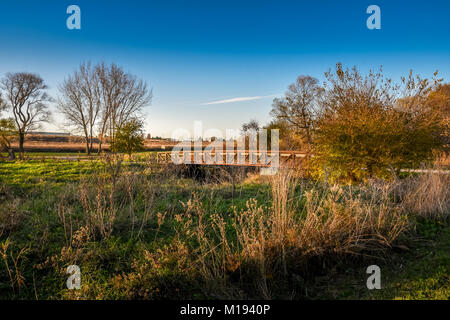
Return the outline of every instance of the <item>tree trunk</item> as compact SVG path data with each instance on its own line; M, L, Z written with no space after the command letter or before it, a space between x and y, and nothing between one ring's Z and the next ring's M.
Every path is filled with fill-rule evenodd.
M97 150L99 155L101 154L102 150L102 145L104 137L104 134L102 133L101 132L98 136L99 142L98 146L98 150Z
M24 143L25 135L23 131L20 131L19 134L19 147L20 159L23 160L24 160Z
M15 160L15 153L13 148L8 148L8 159L11 160Z
M89 139L86 138L86 152L88 156L90 154L89 143Z
M86 154L88 155L90 154L89 143L89 136L88 132L86 128L84 128L84 131L86 143Z
M90 138L89 153L89 155L92 151L93 153L93 139L94 141L93 132L92 126L91 124L89 136Z

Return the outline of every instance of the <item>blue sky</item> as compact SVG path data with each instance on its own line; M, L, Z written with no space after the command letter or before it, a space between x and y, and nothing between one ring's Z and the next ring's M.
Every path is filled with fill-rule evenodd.
M56 97L58 84L83 61L98 61L114 62L146 81L153 89L154 96L152 104L146 111L146 130L153 135L169 136L177 127L192 130L194 120L202 120L204 128L232 129L253 118L264 124L268 121L273 97L282 94L298 75L308 74L322 80L323 73L340 61L346 66L356 65L364 71L382 66L386 75L395 79L408 73L410 68L424 76L430 76L436 69L447 82L450 77L450 2L445 0L423 1L405 0L277 1L218 1L170 1L97 1L93 0L49 1L22 1L2 0L0 8L0 78L5 72L26 71L39 73L50 87L50 93ZM81 9L81 30L67 30L66 25L66 7L76 3ZM366 8L373 3L381 8L381 30L369 30L366 26ZM54 122L47 126L47 130L63 130L61 117L55 113ZM216 100L223 103L207 104Z

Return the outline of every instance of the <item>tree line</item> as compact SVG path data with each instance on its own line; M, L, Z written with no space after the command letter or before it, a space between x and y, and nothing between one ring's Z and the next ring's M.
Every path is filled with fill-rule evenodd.
M301 149L310 154L308 165L317 176L333 179L343 179L354 181L374 177L397 176L402 168L413 168L433 159L440 152L449 152L450 85L437 78L437 71L430 80L413 75L412 71L397 82L384 76L381 68L377 71L363 74L355 67L346 70L339 62L334 70L325 71L323 84L311 76L300 76L291 84L283 97L274 99L271 113L274 119L264 128L280 130L280 149ZM142 109L151 102L152 92L145 82L126 72L117 65L83 63L58 86L57 110L64 115L67 125L85 136L87 154L92 153L94 136L99 138L99 153L108 136L111 150L130 152L142 148ZM23 160L24 149L23 145L26 134L49 119L48 103L55 101L46 92L47 86L39 75L30 73L7 73L0 81L0 112L9 109L14 117L0 119L0 146L14 159L14 151L11 145L11 137L18 137L20 156ZM258 130L260 126L255 120L241 126L243 131Z
M24 143L26 134L37 128L44 122L48 122L50 115L48 108L49 103L56 102L58 111L63 115L67 126L82 134L85 138L86 144L86 154L93 153L93 141L96 136L99 140L98 152L100 153L107 136L112 149L123 147L123 142L118 139L127 133L134 136L141 131L143 124L141 114L144 107L150 104L152 97L152 90L147 86L146 82L125 71L115 64L108 65L104 63L93 65L89 63L83 63L58 86L58 96L55 100L46 93L48 87L38 74L22 72L8 73L0 80L0 111L9 110L14 117L0 119L0 141L3 151L8 153L9 158L15 158L14 150L11 146L11 137L18 136L20 158L24 159ZM124 146L129 146L130 140Z

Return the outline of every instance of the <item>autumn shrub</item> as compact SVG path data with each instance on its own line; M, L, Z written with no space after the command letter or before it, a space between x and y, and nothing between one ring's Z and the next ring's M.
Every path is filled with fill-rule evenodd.
M433 152L443 148L445 143L441 134L444 129L440 114L428 106L427 97L437 85L438 81L431 81L427 79L415 78L410 74L409 78L403 78L401 85L394 84L390 79L385 79L380 71L363 76L356 68L349 70L338 64L335 73L327 72L325 92L319 113L315 121L313 148L312 168L316 176L331 181L339 181L356 182L373 177L386 178L398 175L401 169L418 167L423 163L431 162L434 156Z

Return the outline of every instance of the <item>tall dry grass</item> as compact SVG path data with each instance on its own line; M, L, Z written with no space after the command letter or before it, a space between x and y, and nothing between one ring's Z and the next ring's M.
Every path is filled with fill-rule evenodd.
M441 173L430 170L418 177L408 178L400 182L400 188L402 196L402 203L405 210L424 218L439 219L444 220L450 215L450 174Z
M247 209L236 214L234 226L241 249L240 258L243 264L256 266L259 275L258 286L263 297L270 299L271 295L267 280L286 276L293 273L299 273L308 268L309 262L338 256L371 254L388 249L407 226L407 216L401 205L394 203L390 196L389 185L361 187L357 192L336 185L325 189L315 188L294 193L296 183L291 172L283 169L272 181L273 205L266 212L253 201L248 202ZM294 204L303 203L303 207L300 213Z
M197 270L207 282L225 284L238 273L242 282L252 282L259 295L268 299L273 297L273 285L279 281L288 279L292 274L302 274L307 270L311 271L310 262L324 261L329 258L378 254L388 249L408 226L408 215L402 202L398 202L392 195L392 185L388 183L376 183L356 188L339 186L306 188L306 184L299 183L293 172L283 168L271 181L272 203L270 207L262 206L253 198L248 201L245 209L240 210L234 209L230 217L207 212L197 194L184 204L186 215L177 217L181 227L178 231L177 241L188 246L192 270ZM217 294L217 286L213 289Z

